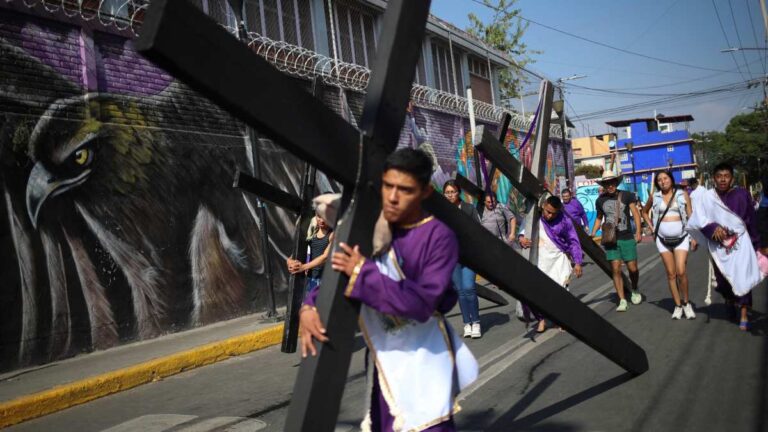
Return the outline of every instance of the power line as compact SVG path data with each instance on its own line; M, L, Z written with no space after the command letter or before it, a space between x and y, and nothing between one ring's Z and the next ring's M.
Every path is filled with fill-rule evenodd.
M596 88L584 86L572 83L564 83L568 86L590 91L613 94L627 96L654 97L663 97L686 96L698 94L707 94L717 92L727 91L743 87L745 82L737 82L702 90L677 93L640 93L620 91ZM754 85L763 82L760 80L751 80L746 83L748 85Z
M685 80L672 83L651 86L635 87L619 88L605 89L608 90L616 90L620 91L633 90L642 90L676 86L681 84L685 84L693 82L705 80L711 78L725 74L723 73L715 73L700 77ZM757 59L745 64L747 65L751 65L757 62L762 62L762 59ZM736 72L735 68L732 72Z
M647 107L652 107L668 103L709 96L721 93L746 91L754 89L754 83L750 83L745 86L737 87L720 87L691 94L676 96L672 96L620 106L605 109L592 112L579 116L578 120L586 120L605 116Z
M729 40L721 19L716 5L714 0L712 0L712 5L714 9L718 22L728 47L732 46ZM733 52L730 52L730 55L733 61L736 65L739 73L741 75L742 79L747 80L741 70Z
M732 4L732 0L728 0L728 3L731 14L732 20L736 34L740 49L744 46L740 37L740 33L738 29L738 24L737 26L735 15ZM740 50L743 58L744 62L747 63L747 59L744 50ZM752 78L752 73L751 69L747 67L747 70L749 74L750 78Z
M676 0L669 5L662 13L658 15L658 17L654 19L650 25L637 36L627 45L627 49L639 40L649 31L657 25L662 17L666 16L669 11L677 5L680 0Z
M757 41L757 33L755 30L755 22L752 18L752 9L749 5L749 0L744 0L747 4L747 13L749 16L749 24L750 24L749 28L752 29L752 37L755 41L755 46L758 47L760 46L760 42ZM766 68L765 60L768 56L766 56L764 50L762 53L762 60L760 64L763 68L763 75L767 75ZM758 50L758 55L760 53Z
M721 95L717 97L704 97L700 96L689 98L681 98L656 100L641 104L635 104L618 107L592 113L587 113L574 121L588 120L593 120L621 114L642 111L646 111L653 108L664 107L670 108L680 106L690 106L690 99L698 99L700 103L717 101L731 98L742 95L742 92L748 91L753 89L743 90L733 94Z
M527 22L547 29L559 33L590 43L606 48L632 55L656 61L675 65L685 67L702 70L730 73L733 71L711 68L679 62L652 56L632 51L597 41L543 24L518 14L516 17ZM482 2L479 0L470 0L476 3L495 11L499 11L499 8L495 8Z

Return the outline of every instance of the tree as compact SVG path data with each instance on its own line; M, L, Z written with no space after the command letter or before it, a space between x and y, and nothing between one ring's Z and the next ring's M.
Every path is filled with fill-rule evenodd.
M701 171L710 172L715 165L722 162L732 163L737 169L746 173L748 182L753 183L757 181L761 172L765 175L765 164L768 158L768 124L765 107L750 113L742 114L732 117L724 132L707 132L692 134L695 141L694 148L697 153Z
M517 67L505 69L499 72L499 85L502 99L515 98L519 96L522 84L527 83L527 78L522 69L528 64L534 62L530 55L542 53L541 51L531 50L522 42L522 38L529 24L523 22L520 16L520 9L514 7L518 0L482 0L485 6L495 11L493 18L489 23L485 23L473 13L469 13L470 26L467 30L470 34L480 39L490 47L509 55Z
M576 167L574 171L574 176L584 175L588 179L601 178L603 169L601 167L594 165L584 164Z

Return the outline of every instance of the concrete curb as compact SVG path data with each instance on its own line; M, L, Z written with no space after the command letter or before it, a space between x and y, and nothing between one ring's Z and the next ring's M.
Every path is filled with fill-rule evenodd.
M55 412L150 382L157 381L169 376L278 344L282 341L283 325L279 324L273 327L201 346L164 357L158 358L139 364L55 387L47 390L0 403L0 428L5 427Z

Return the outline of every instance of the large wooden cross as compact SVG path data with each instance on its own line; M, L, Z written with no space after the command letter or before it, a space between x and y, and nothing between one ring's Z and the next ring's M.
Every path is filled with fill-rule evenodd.
M272 185L236 170L233 187L242 189L297 215L298 217L295 225L291 257L301 262L306 262L307 257L304 236L311 223L314 213L312 206L312 198L315 191L315 185L316 169L310 164L305 162L300 189L301 196L295 196ZM304 297L306 278L303 273L291 273L288 282L287 298L281 351L285 353L292 353L296 351L297 346L299 323L299 310ZM319 79L313 80L311 94L317 97L321 87Z
M298 216L295 225L291 257L301 262L305 262L307 257L304 236L314 215L312 208L311 201L314 190L314 180L316 169L307 163L302 176L301 197L295 196L272 185L241 172L237 170L234 180L233 187L242 189L257 196L261 199L267 201L293 213ZM298 319L300 306L304 296L306 277L301 273L293 273L289 276L283 335L281 346L281 352L292 353L296 351L299 325Z
M429 1L391 0L384 15L377 52L359 131L267 62L253 53L186 0L152 0L136 46L138 51L249 125L266 134L280 145L342 183L346 209L336 228L335 242L358 244L364 253L370 254L373 228L380 210L380 194L377 187L385 158L396 146L403 122L411 85L428 15ZM432 194L424 203L425 208L453 229L460 243L460 261L505 291L536 308L588 345L633 374L641 374L648 369L647 357L641 348L598 314L568 293L480 225L472 223L459 209L437 194ZM286 431L330 431L334 429L354 344L358 307L342 295L348 279L343 273L333 271L327 262L316 305L331 341L318 347L318 356L302 360L286 422Z
M523 164L512 156L504 147L502 141L498 139L481 125L478 127L476 140L478 149L483 152L484 157L493 164L493 170L497 169L508 178L514 187L525 196L527 201L536 207L549 193L540 177L525 168ZM612 278L613 272L611 264L606 258L605 252L584 230L579 228L579 223L572 219L583 251L607 276ZM538 222L540 215L536 214L529 222L535 226L534 221ZM626 274L621 273L626 287L630 283ZM530 262L535 263L536 254L528 255ZM537 232L525 235L534 240ZM534 148L534 153L541 153L540 148ZM530 224L526 223L525 230L530 229ZM531 247L539 243L533 240ZM537 140L537 147L543 143Z

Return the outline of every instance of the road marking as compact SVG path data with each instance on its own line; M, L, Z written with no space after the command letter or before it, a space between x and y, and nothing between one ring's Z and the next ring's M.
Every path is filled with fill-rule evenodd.
M133 419L103 431L104 432L132 432L136 431L151 432L162 432L166 430L195 419L198 416L167 414L158 414L156 415L147 415Z
M208 432L214 430L218 430L223 427L226 426L241 422L245 418L241 417L216 417L212 418L209 418L196 422L187 426L184 426L180 429L175 429L174 432Z
M253 419L247 419L247 420L229 427L223 431L226 432L253 432L261 430L266 428L267 424L261 420Z
M105 430L101 432L133 432L137 431L148 432L211 432L215 431L232 432L254 432L259 431L267 427L266 423L260 420L243 417L223 417L203 418L191 415L163 414L154 414L138 417ZM227 429L221 429L228 425Z
M482 371L476 381L461 392L458 398L459 402L464 400L480 388L503 372L532 350L561 333L557 331L550 331L538 336L534 342L526 338L527 332L520 335L520 339L515 338L480 358L478 362ZM580 300L586 303L612 289L614 281L610 280L590 292ZM638 264L639 271L653 268L662 263L657 254L653 254ZM609 300L603 300L590 305L590 308L595 309ZM508 356L486 369L487 366L503 356ZM563 331L563 335L568 334ZM655 263L651 264L654 259Z

